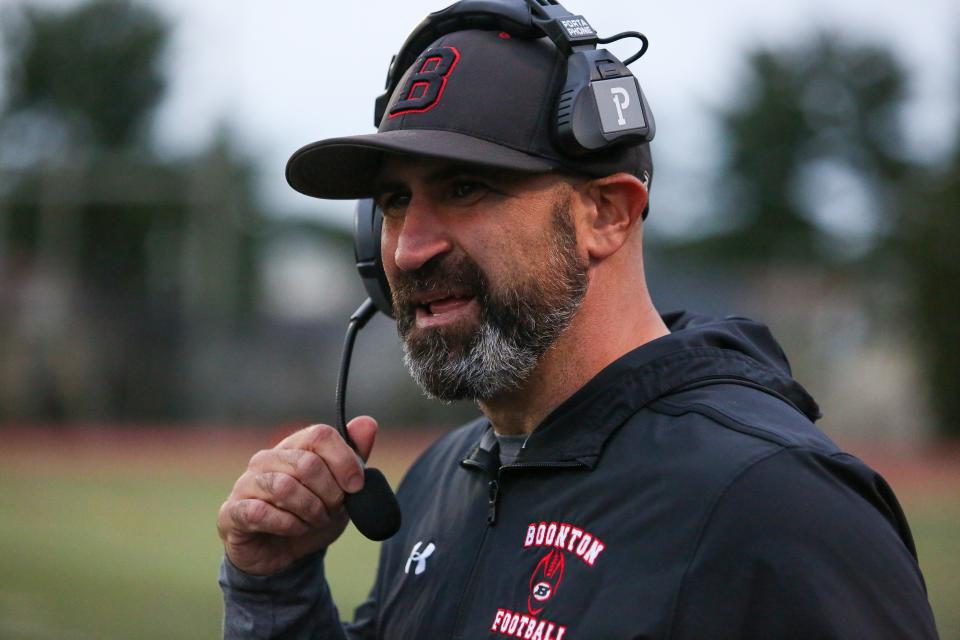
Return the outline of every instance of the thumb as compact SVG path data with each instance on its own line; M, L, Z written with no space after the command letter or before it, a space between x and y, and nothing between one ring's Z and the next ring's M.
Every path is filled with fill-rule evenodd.
M377 421L369 416L358 416L351 420L347 425L347 429L351 438L357 447L360 456L366 462L370 455L372 450L378 429Z

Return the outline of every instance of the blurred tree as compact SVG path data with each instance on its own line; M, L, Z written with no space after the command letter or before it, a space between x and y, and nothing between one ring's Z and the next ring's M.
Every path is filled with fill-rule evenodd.
M126 0L96 0L66 12L48 8L25 6L5 17L4 38L7 44L7 116L40 124L55 125L75 146L112 148L129 147L143 141L149 118L162 96L165 88L160 56L166 44L170 29L156 13Z
M0 115L0 165L22 170L7 187L11 191L7 246L34 256L42 268L58 272L58 276L89 281L102 291L138 296L143 290L145 238L158 217L182 218L182 212L168 206L179 186L178 167L160 162L152 151L147 134L150 119L163 94L165 82L159 67L170 29L157 13L124 0L96 0L67 10L25 5L5 8L3 24L6 104ZM159 200L144 194L168 194Z
M3 8L5 104L0 112L0 249L14 299L0 325L0 418L59 420L93 419L130 420L183 418L189 415L191 348L208 343L210 334L238 332L254 307L256 239L261 217L254 195L252 165L238 154L226 131L221 131L205 151L192 158L162 158L149 135L152 117L164 94L163 56L171 29L165 20L153 10L129 0L94 0L64 9L23 5Z
M822 34L794 49L755 51L747 59L747 75L736 104L719 115L729 144L716 186L721 232L684 246L685 253L729 263L748 265L837 263L850 256L837 250L836 234L843 235L843 220L865 215L860 232L872 240L890 223L894 200L888 197L905 177L907 167L900 155L902 136L897 120L905 92L906 74L888 51L874 46L851 46L835 35ZM825 187L838 181L854 182L863 196L859 201L832 199Z
M957 258L957 246L960 240L960 138L958 136L952 160L941 172L919 176L898 225L895 246L901 249L908 277L909 322L925 363L925 376L932 405L935 412L941 436L960 438L960 322L960 262Z
M907 83L906 73L890 52L878 46L852 45L835 35L822 34L792 49L755 51L748 58L746 81L736 104L719 115L729 144L716 189L721 232L674 247L673 253L719 265L756 268L785 267L812 273L828 269L854 281L856 291L875 287L873 299L867 296L873 322L882 330L893 328L915 336L939 435L960 436L960 327L955 320L960 313L960 267L955 259L960 223L956 210L960 197L960 143L950 166L942 170L912 163L905 158L901 118ZM906 290L905 296L889 296L891 290Z

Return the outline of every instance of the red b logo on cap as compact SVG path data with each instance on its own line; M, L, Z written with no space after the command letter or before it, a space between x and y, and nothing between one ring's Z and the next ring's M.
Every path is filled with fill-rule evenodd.
M430 110L439 103L449 76L459 61L460 54L455 47L446 46L425 51L414 65L419 70L409 75L397 95L401 96L390 110L389 117L392 118L410 113L420 113Z

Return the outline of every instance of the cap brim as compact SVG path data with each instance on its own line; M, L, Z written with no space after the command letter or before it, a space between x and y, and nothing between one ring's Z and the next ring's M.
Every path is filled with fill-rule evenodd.
M559 163L468 135L451 131L406 129L363 135L327 139L304 146L293 154L287 163L286 176L288 182L295 190L310 196L328 199L352 199L375 195L377 179L384 153L392 153L442 159L527 172L546 172L561 168Z

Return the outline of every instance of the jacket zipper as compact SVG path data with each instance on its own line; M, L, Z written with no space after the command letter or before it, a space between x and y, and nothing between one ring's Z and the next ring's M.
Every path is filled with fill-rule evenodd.
M495 525L497 518L498 501L500 496L501 480L502 473L506 470L556 468L564 469L586 467L588 466L579 462L558 462L554 463L523 463L501 466L497 472L497 478L489 482L488 507L488 514L487 521L489 526Z
M503 471L508 469L581 468L587 468L585 464L578 462L560 462L556 463L537 463L515 464L499 467L494 478L488 482L488 492L487 525L484 530L470 569L466 585L457 607L456 624L453 638L458 639L462 638L464 629L466 608L472 597L475 590L475 581L478 564L491 527L495 525L497 518L498 503L501 492L501 476ZM462 464L488 473L487 469L480 464L471 460L464 460Z
M499 494L499 483L497 479L489 481L488 503L487 522L490 527L496 523L497 510L497 505Z
M466 586L461 595L457 608L453 637L455 639L462 638L463 634L465 608L473 594L476 570L489 532L489 524L483 530L480 542L475 553L467 579ZM496 502L496 495L499 491L497 479L489 480L488 489L488 524L489 522L489 510ZM474 460L466 459L461 464L479 470L490 478L490 470Z

